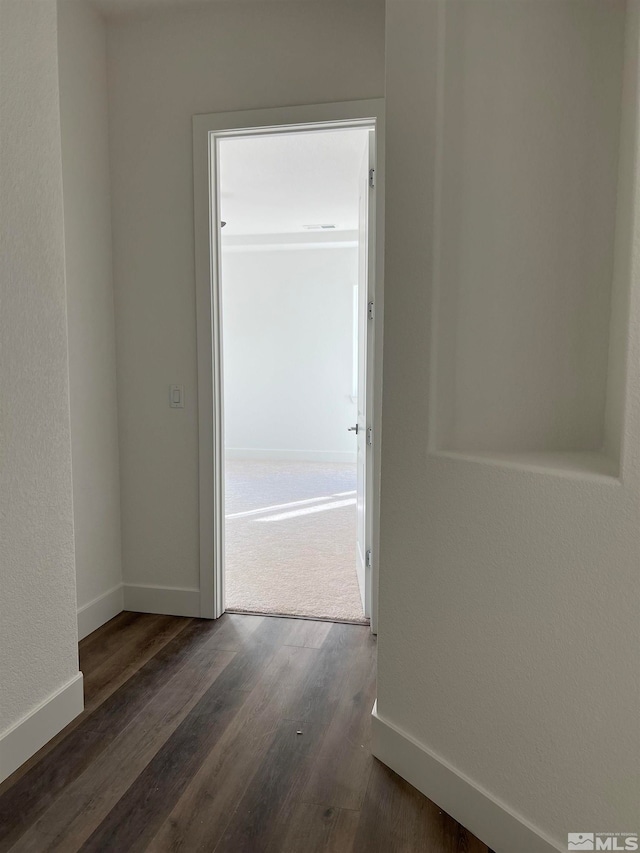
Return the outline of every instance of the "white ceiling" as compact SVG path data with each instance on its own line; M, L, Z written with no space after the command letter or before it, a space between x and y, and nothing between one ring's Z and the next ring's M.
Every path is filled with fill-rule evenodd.
M225 238L241 235L298 234L317 234L305 229L305 225L333 224L336 231L319 232L324 236L355 231L358 227L359 188L358 179L369 133L365 128L225 139L220 144L221 218L227 222L223 232Z

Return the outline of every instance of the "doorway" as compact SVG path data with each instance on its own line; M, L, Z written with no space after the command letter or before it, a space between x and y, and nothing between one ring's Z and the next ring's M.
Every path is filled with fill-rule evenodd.
M374 571L377 527L376 386L379 352L375 345L376 314L382 300L379 271L380 174L375 161L380 156L381 102L358 103L194 117L194 148L199 382L202 616L217 616L228 610L358 622L375 620L376 576Z

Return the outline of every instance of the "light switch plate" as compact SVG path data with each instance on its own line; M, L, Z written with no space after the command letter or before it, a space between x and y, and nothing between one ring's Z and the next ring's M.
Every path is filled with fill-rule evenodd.
M171 385L169 395L169 404L171 408L184 408L184 385Z

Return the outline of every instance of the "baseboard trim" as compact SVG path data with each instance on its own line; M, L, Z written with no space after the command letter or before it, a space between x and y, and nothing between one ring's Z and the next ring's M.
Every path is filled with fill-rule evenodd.
M78 627L78 639L81 640L124 610L123 584L119 584L92 600L78 609L77 615Z
M356 463L356 453L351 451L323 451L263 448L225 448L225 456L230 459L241 459L267 461L300 461L342 463Z
M124 594L124 609L128 611L188 617L200 617L200 589L191 589L141 585L125 584L123 588Z
M505 805L400 729L378 714L376 701L372 714L372 753L381 761L392 769L485 843L494 853L557 853L566 849L512 811Z
M84 707L83 684L83 675L79 671L74 677L0 736L0 783L9 776L83 711Z

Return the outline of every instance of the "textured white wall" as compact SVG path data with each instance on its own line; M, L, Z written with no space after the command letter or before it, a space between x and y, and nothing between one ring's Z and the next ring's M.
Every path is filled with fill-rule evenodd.
M384 87L384 9L381 3L351 4L318 2L222 3L205 8L155 14L144 19L110 23L108 34L115 291L121 481L123 567L125 582L198 587L198 468L192 152L192 114L379 97ZM168 387L174 383L185 384L186 405L182 411L168 408Z
M114 305L112 278L106 51L106 27L100 15L87 3L70 0L58 0L58 31L67 298L76 563L78 608L121 583L120 507L116 383Z
M0 12L0 278L2 285L0 323L2 358L0 396L2 433L0 587L0 735L78 674L66 310L64 268L63 216L55 2L1 1Z
M616 333L629 348L627 373L616 377L626 396L621 479L539 472L430 455L428 449L435 174L439 3L390 0L387 5L387 164L385 336L378 699L378 712L504 804L555 839L561 850L572 827L637 827L639 731L637 724L640 568L640 243L636 217L632 261L632 302L625 301ZM578 28L598 10L590 2L495 4L508 15L530 15L532 5L545 7L549 27L537 29L540 62L555 62L564 45L556 40L555 25L561 7ZM533 99L551 95L536 88L536 69L520 63L521 51L514 42L504 72L504 86L526 74ZM623 184L632 184L636 215L640 212L640 177L636 169L623 170ZM637 104L637 89L629 85L623 101L625 111ZM588 79L575 81L577 99L588 97ZM629 82L637 86L637 69L628 61ZM491 218L492 200L487 197L483 214ZM639 51L636 33L628 56Z
M225 406L225 442L227 448L294 451L297 457L355 460L355 438L347 429L357 421L356 406L352 399L353 367L353 289L358 277L358 248L346 248L264 251L224 252L222 269Z

